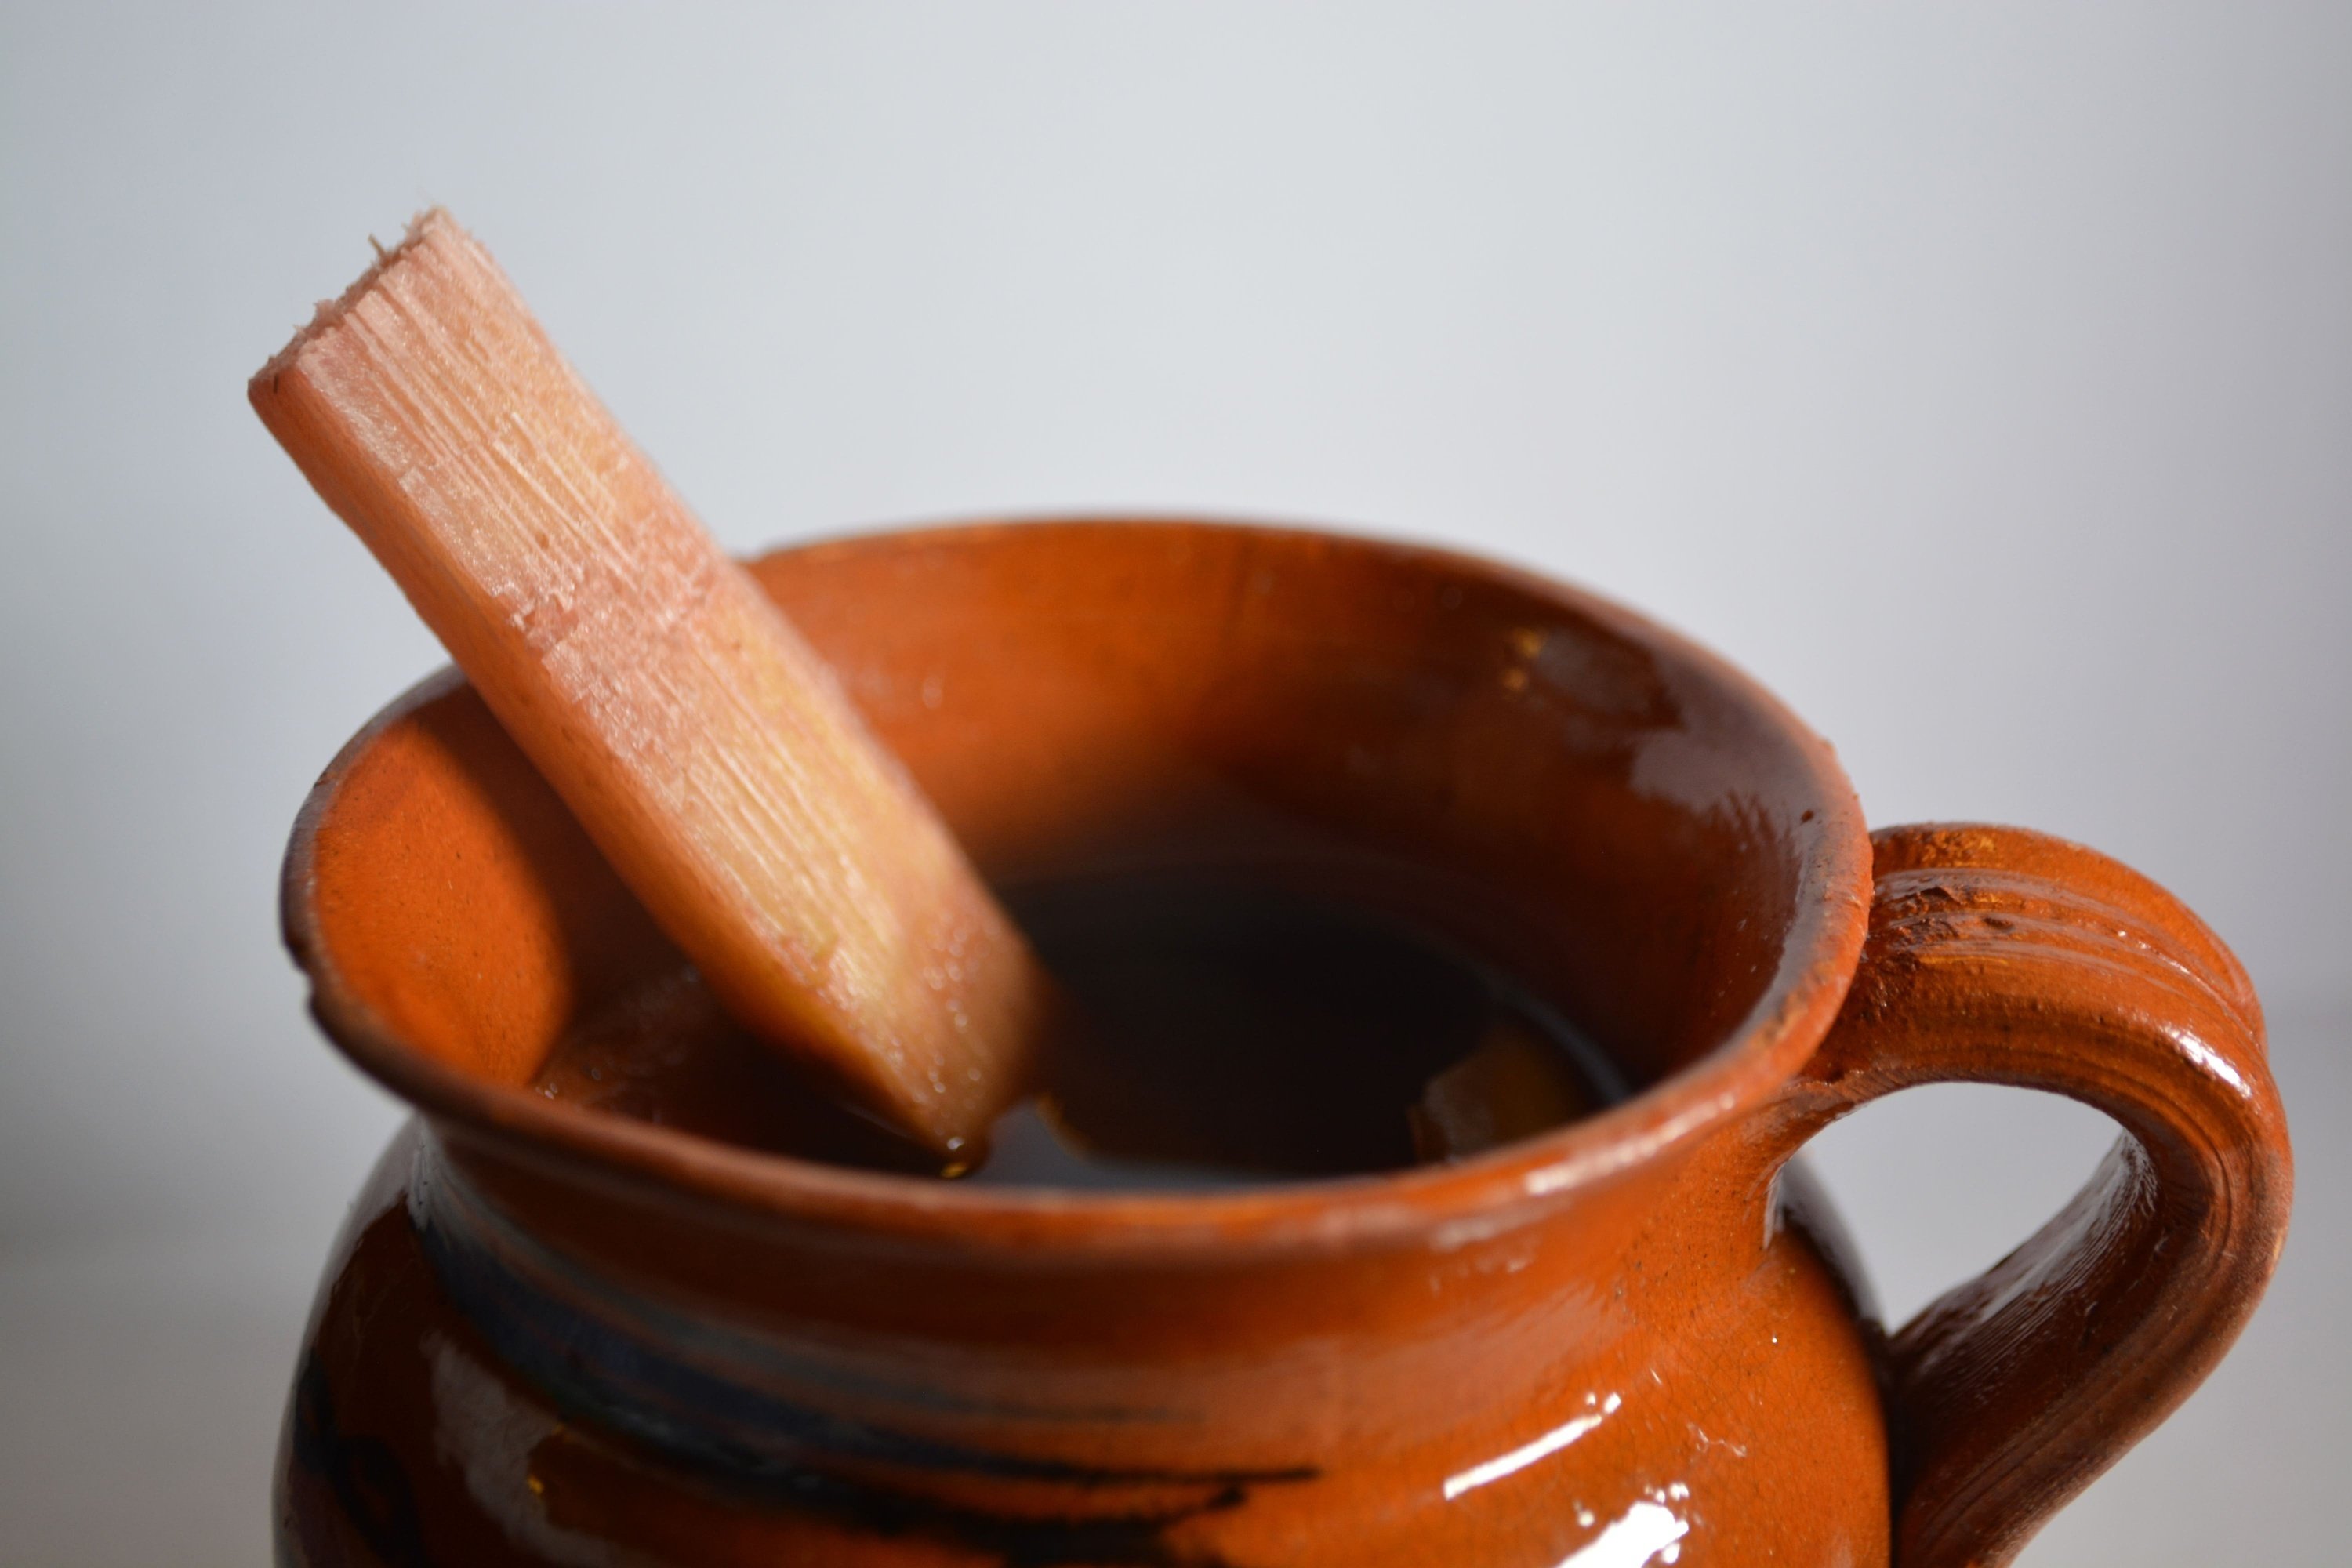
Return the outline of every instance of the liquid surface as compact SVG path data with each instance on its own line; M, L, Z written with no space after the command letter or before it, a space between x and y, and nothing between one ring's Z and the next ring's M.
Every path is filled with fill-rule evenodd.
M1607 1100L1605 1070L1567 1032L1482 968L1398 928L1325 903L1232 888L1129 884L1056 889L1014 900L1015 911L1047 965L1077 1001L1089 1026L1045 1065L1038 1092L999 1119L988 1143L951 1165L833 1097L731 1023L691 969L681 966L579 1031L544 1067L534 1086L548 1098L756 1149L846 1165L996 1184L1116 1189L1244 1185L1386 1170L1474 1152L1591 1112Z

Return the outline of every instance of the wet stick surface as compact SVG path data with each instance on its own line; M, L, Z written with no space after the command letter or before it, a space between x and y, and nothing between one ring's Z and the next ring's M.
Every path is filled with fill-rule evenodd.
M656 921L692 959L725 1007L761 1040L800 1058L929 1146L952 1151L1021 1092L1056 1009L1052 984L919 792L870 734L820 659L709 534L556 350L490 256L446 215L435 210L251 381L252 405L321 496L368 545Z

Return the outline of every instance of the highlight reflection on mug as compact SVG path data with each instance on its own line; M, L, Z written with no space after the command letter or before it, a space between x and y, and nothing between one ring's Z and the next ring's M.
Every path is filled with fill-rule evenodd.
M1577 1417L1524 1446L1445 1479L1443 1489L1444 1498L1450 1501L1466 1493L1510 1475L1572 1444L1594 1429L1622 1405L1621 1396L1612 1392L1603 1401L1588 1393L1585 1403L1598 1409Z

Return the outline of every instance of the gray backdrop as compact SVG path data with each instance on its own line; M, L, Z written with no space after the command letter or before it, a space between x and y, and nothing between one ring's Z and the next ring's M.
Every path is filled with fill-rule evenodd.
M1839 744L1874 821L1970 815L2055 829L2125 857L2185 895L2244 955L2264 993L2304 1165L2299 1226L2270 1307L2209 1389L2036 1544L2030 1563L2328 1563L2347 1401L2345 1217L2352 1204L2344 889L2352 881L2352 6L2251 5L1687 6L1300 5L0 5L0 1560L11 1563L257 1563L269 1443L312 1274L345 1200L398 1115L312 1034L274 931L276 861L295 805L344 735L440 656L368 557L316 501L244 405L243 380L420 205L446 201L489 243L592 381L723 537L741 548L899 519L1101 506L1299 518L1454 542L1575 578L1643 607L1746 663ZM1823 1140L1819 1154L1898 1314L2006 1249L2085 1174L2109 1133L2100 1117L2030 1095L1941 1089L1877 1107Z

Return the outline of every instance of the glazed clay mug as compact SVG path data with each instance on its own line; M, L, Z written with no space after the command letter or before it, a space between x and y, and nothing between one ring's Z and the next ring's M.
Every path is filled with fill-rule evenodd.
M1753 683L1704 652L1601 600L1458 555L1306 533L1193 524L1045 523L887 535L772 554L755 568L1001 885L1179 868L1320 889L1384 908L1513 973L1611 1055L1635 1092L1600 1114L1482 1155L1398 1173L1189 1194L992 1189L806 1163L550 1101L526 1086L569 1026L677 959L467 687L445 676L398 701L350 744L304 808L287 868L287 926L326 1030L358 1064L420 1110L365 1192L327 1275L289 1406L278 1489L280 1561L299 1563L1152 1564L1283 1568L1994 1563L2183 1398L2225 1351L2271 1274L2289 1209L2290 1158L2252 990L2223 945L2158 886L2091 851L2021 830L1951 826L1867 833L1832 752ZM1830 1120L1904 1085L1951 1079L2033 1086L2106 1110L2124 1134L2084 1194L2001 1264L1884 1336L1791 1155Z

